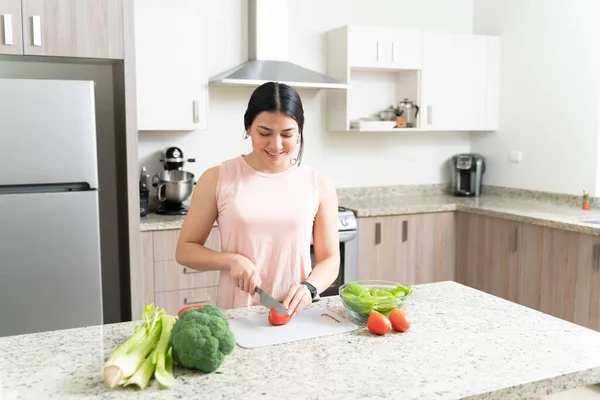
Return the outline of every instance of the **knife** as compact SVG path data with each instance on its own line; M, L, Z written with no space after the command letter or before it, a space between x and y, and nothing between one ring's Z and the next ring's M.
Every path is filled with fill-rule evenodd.
M263 290L258 286L256 286L255 290L258 294L259 292L261 306L262 305L270 309L273 308L280 314L288 316L290 315L283 305Z

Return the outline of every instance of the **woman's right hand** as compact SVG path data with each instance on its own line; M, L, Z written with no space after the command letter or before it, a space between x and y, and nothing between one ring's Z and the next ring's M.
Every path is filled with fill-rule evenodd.
M233 280L237 287L253 296L255 293L255 288L262 283L258 269L253 262L244 256L236 254L233 259L230 265L230 273Z

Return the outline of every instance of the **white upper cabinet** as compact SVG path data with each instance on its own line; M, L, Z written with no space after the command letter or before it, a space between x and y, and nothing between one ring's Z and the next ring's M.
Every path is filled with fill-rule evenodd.
M326 93L328 112L327 119L328 129L334 131L362 130L383 131L492 131L498 128L498 108L500 53L500 39L494 36L449 33L367 26L343 26L327 33L327 74L350 84L349 89L331 90ZM396 105L405 98L418 105L417 127L397 128L390 122L369 124L360 122L378 116L380 111Z
M138 131L186 131L207 129L208 80L205 72L204 25L200 2L196 0L179 0L175 2L160 0L135 0L135 40Z
M422 61L422 31L378 27L360 26L347 26L349 62L350 67L393 69L419 69Z
M499 44L497 38L469 34L425 33L423 43L423 63L421 75L421 127L436 130L453 130L480 131L497 129L498 62L499 58Z

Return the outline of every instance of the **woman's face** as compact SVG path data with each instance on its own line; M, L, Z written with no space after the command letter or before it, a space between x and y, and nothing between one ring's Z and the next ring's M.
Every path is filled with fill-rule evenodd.
M299 143L300 134L297 122L292 118L278 112L261 112L255 119L248 133L251 138L253 150L265 166L274 167L289 167L292 156Z

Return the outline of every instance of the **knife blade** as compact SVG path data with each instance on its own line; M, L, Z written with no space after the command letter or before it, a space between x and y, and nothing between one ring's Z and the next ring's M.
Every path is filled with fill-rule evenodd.
M257 285L255 291L259 294L260 298L260 304L270 309L273 308L280 314L284 315L289 316L288 312L282 304L276 300Z

